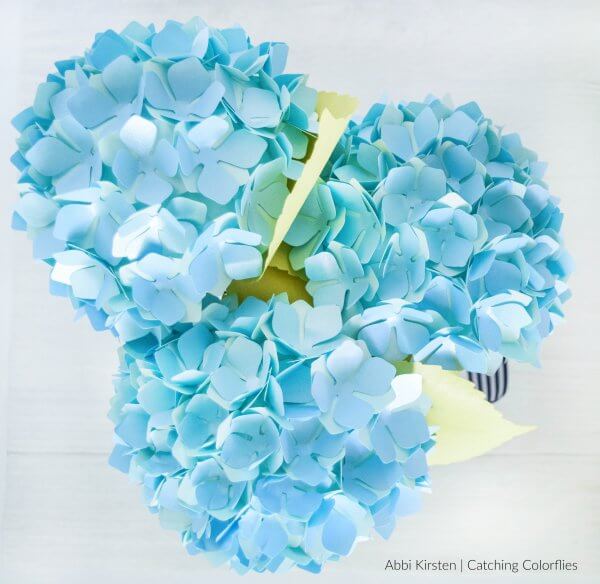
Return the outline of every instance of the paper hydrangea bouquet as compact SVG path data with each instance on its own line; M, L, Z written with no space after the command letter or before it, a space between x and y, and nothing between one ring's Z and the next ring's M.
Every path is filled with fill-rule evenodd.
M253 45L243 28L215 29L196 19L184 24L169 21L161 30L132 23L124 31L99 33L86 55L62 61L39 87L33 105L13 120L20 135L13 161L21 173L14 225L32 238L35 257L51 265L51 292L69 297L78 313L86 315L96 330L110 330L119 342L120 362L110 414L115 426L115 446L110 462L141 485L145 502L164 527L178 531L186 548L243 571L275 571L296 565L317 573L327 561L346 556L374 531L389 537L398 517L417 510L421 492L429 487L428 464L455 462L480 454L529 429L508 423L457 370L492 375L505 358L536 363L540 344L561 316L571 264L560 238L562 214L542 180L544 166L516 135L503 135L472 101L455 109L432 97L422 103L374 104L362 119L349 121L358 105L353 98L311 90L305 76L286 72L287 45L275 41Z

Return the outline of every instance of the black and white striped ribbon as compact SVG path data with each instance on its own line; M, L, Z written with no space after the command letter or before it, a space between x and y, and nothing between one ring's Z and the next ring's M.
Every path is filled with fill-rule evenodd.
M467 372L468 378L480 391L484 392L488 401L492 403L496 402L506 394L508 387L508 365L507 360L503 358L502 364L495 374L490 376L478 373Z

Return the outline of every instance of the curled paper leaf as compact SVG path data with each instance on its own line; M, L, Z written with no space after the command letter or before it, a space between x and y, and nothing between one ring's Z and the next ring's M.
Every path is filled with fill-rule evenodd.
M319 92L317 101L316 110L319 116L319 134L312 151L300 176L286 200L280 215L275 225L274 231L265 262L265 268L269 266L274 256L289 230L328 161L330 156L348 124L352 113L356 110L358 103L355 98L331 92Z
M464 461L481 455L500 446L512 439L534 430L535 426L522 426L506 420L498 410L486 400L483 394L469 381L452 372L444 371L441 367L416 363L401 363L398 368L399 372L406 371L413 371L422 377L424 394L431 400L431 407L427 415L427 423L436 429L436 447L428 455L429 465L442 465Z

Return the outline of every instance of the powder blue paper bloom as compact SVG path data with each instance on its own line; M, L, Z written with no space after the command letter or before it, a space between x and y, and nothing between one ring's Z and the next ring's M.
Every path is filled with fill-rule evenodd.
M265 343L264 347L257 343L240 335L232 337L209 346L207 350L206 366L209 372L209 378L208 395L216 402L229 409L234 409L244 400L266 387L271 369L270 356L272 349L270 343Z
M241 280L256 277L261 273L263 265L261 253L257 249L261 241L258 234L236 228L237 222L234 214L225 214L207 226L194 243L192 248L185 254L184 259L190 277L194 284L197 291L201 298L209 293L220 298L233 280Z
M361 264L367 264L371 259L384 238L385 232L379 213L371 196L357 182L347 183L336 181L330 181L326 184L319 184L312 190L284 240L293 247L290 253L290 262L293 268L298 270L305 266L305 261L319 251L327 249L333 242L351 249L356 255Z
M367 302L373 299L378 283L371 269L363 267L357 254L350 248L345 247L335 241L328 246L327 251L320 252L310 257L305 260L305 270L309 281L306 287L315 305L323 305L334 304L344 308L351 308L363 298Z
M69 191L89 187L102 177L102 162L99 154L95 148L93 136L80 124L72 117L66 116L54 121L47 133L32 145L23 156L29 165L28 170L33 181L43 188L53 188L56 194L63 194Z
M274 221L288 192L286 183L267 226L259 221L267 197L242 197L258 183L262 166L279 169L284 180L299 175L311 136L316 133L316 91L306 87L305 76L286 73L287 46L281 43L253 44L242 28L214 29L198 18L183 24L171 20L160 30L133 22L120 33L110 30L99 34L84 56L61 61L38 90L33 104L12 121L20 133L13 161L21 174L21 202L17 205L13 225L27 231L34 242L34 255L55 267L57 253L84 251L90 259L67 255L86 268L74 270L75 277L61 275L52 291L71 296L77 309L88 315L96 329L111 328L123 344L135 342L140 351L166 336L172 327L198 321L206 294L221 297L232 280L252 278L262 271L262 255L271 240ZM98 283L105 280L114 282L108 288Z
M413 303L400 300L392 300L367 309L361 314L350 318L345 325L345 332L355 335L366 343L371 353L393 361L405 359L410 356L424 363L439 365L447 369L463 369L474 371L498 367L501 361L500 353L490 350L470 337L471 315L474 309L467 291L453 280L438 275L432 282L421 302Z
M308 486L305 481L297 480L287 477L280 477L274 476L258 480L256 484L255 494L265 512L276 514L281 514L283 517L299 521L308 521L321 505L322 499L322 494Z
M536 307L531 297L525 294L514 292L496 294L491 297L482 299L475 308L476 314L476 322L482 344L487 348L509 356L529 348L535 351L535 345L539 342L538 329L532 326L539 315L533 312ZM536 358L535 352L531 356L532 361Z
M288 472L291 477L314 487L320 484L330 484L332 476L334 464L342 458L346 437L343 433L332 434L328 432L320 421L315 418L294 423L292 428L283 430L281 437L284 458L288 466Z
M244 229L260 234L262 239L263 245L267 242L271 241L277 220L281 213L285 200L289 193L287 178L284 174L285 170L285 161L280 158L269 163L261 165L254 173L252 179L246 187L240 202L240 206L238 214L240 219L240 226Z
M482 244L485 233L482 220L469 214L462 210L445 207L439 208L434 207L421 219L420 226L426 235L429 252L429 258L428 262L431 270L449 276L464 272L467 265L474 254Z
M240 553L236 559L242 572L250 567L255 570L261 572L267 569L274 572L280 568L285 561L283 554L290 542L290 536L279 518L271 515L264 515L255 511L248 511L239 521L239 539Z
M249 480L258 476L259 466L264 463L273 472L277 470L282 458L277 456L280 452L280 444L278 428L271 418L257 411L248 410L244 415L232 415L219 426L216 445L220 450L220 460L225 471L234 481Z
M170 326L178 322L195 322L199 320L201 311L200 296L197 292L190 277L182 271L181 261L150 252L140 260L123 266L120 271L120 276L123 284L131 289L131 296L134 302L142 309L150 314L150 319L158 320L165 325Z
M178 498L185 504L205 510L211 516L226 520L234 516L239 507L240 501L244 494L244 483L233 483L228 479L222 467L213 459L208 459L197 463L191 473L183 478L178 491Z
M65 100L65 106L75 119L87 129L97 130L100 136L119 130L133 116L141 113L143 103L142 78L142 67L140 63L136 63L128 55L121 55L107 65L101 73L92 75L88 79L85 75L81 75L81 86L73 88Z
M383 226L374 202L367 192L356 182L349 184L341 182L329 181L328 186L331 191L334 203L338 212L334 228L330 234L330 239L352 249L357 255L361 263L366 264L373 256L384 235Z
M398 407L386 409L375 421L369 429L369 436L370 442L378 458L384 463L400 462L404 463L405 482L409 479L415 481L426 474L417 469L426 470L424 451L430 439L429 431L424 420L417 410L400 404ZM394 389L399 393L398 388Z
M177 439L173 445L173 450L181 464L186 468L193 463L193 457L202 455L205 447L214 442L219 424L226 418L228 412L205 394L195 394L187 401L182 401L172 415L177 435ZM176 392L169 388L168 399L176 400ZM158 411L171 408L161 407ZM145 396L145 401L149 400Z
M130 190L137 201L146 205L153 205L160 204L172 194L173 186L170 181L177 173L179 161L176 151L168 139L159 136L159 130L154 123L139 116L131 116L121 129L119 135L124 147L118 150L112 162L112 170L121 188Z
M155 368L167 386L177 392L192 395L196 393L199 387L205 383L208 377L208 373L202 369L202 365L206 349L216 340L214 333L204 323L199 323L183 332L178 338L172 339L156 349L154 354Z
M394 359L413 358L448 368L493 373L505 357L537 363L540 344L563 316L563 303L570 297L566 283L573 264L563 245L561 236L562 212L542 181L544 166L515 134L503 135L473 102L454 109L431 97L426 102L395 105L375 104L361 121L351 123L323 174L324 185L312 193L285 241L292 246L290 261L306 271L309 290L320 305L327 298L348 310L346 328L365 340L372 354ZM363 189L363 196L386 227L373 252L348 266L333 261L326 238L337 239L338 212L318 215L334 184ZM378 232L372 224L369 233Z
M292 356L314 357L339 345L342 340L340 334L342 327L342 319L339 307L332 305L322 306L313 308L304 301L298 301L292 304L288 304L284 302L276 302L268 320L264 327L265 334L274 341L279 351Z
M267 148L267 142L262 138L246 130L232 130L228 122L222 118L216 116L207 119L196 125L185 135L181 133L177 141L177 150L181 163L181 168L188 190L197 192L221 205L227 204L249 180L249 169L257 166Z
M284 570L296 566L318 573L325 562L349 555L359 540L368 539L371 528L388 537L398 517L418 508L417 490L428 486L425 452L434 445L424 416L429 405L421 397L418 374L396 375L395 367L382 359L371 357L364 342L341 335L333 315L340 307L311 307L303 302L289 303L284 295L265 302L250 297L238 307L233 296L227 303L212 301L205 305L200 322L140 355L124 347L121 374L116 378L111 414L115 427L115 447L110 462L143 486L148 508L159 516L162 526L179 531L189 553L205 553L213 562L226 563L239 572Z
M372 505L390 495L393 488L400 482L402 474L401 466L395 462L384 463L380 458L369 449L361 445L357 440L348 445L342 471L344 490L364 505Z
M381 300L399 299L412 301L421 299L431 280L431 271L426 268L429 257L429 249L425 234L420 228L407 223L403 223L398 226L396 231L391 234L385 248L381 247L382 255L378 260L377 268L379 275L377 294Z
M355 430L363 427L388 403L392 401L391 381L395 375L395 367L381 358L371 357L363 343L347 340L338 347L326 358L322 357L313 365L312 394L321 412L320 421L329 432L335 434L348 430Z
M170 64L166 70L159 66L148 70L145 75L145 93L151 112L155 115L178 121L199 121L212 115L218 107L224 94L224 86L215 78L215 72L207 70L199 59L192 57Z
M323 562L326 558L346 556L350 554L358 540L368 536L368 531L372 524L372 520L368 511L354 499L342 494L336 494L324 500L322 506L313 516L307 525L305 546L307 551L314 559L317 568L319 563Z
M313 358L305 358L295 359L293 356L291 361L284 360L284 365L278 373L276 377L277 383L281 389L283 404L283 411L285 416L292 424L298 421L304 421L309 420L315 416L317 412L317 407L312 397L310 390L311 366Z
M157 205L140 210L128 217L126 221L119 227L113 239L113 253L114 257L126 258L130 260L137 260L149 253L159 253L176 257L182 255L187 246L186 233L184 228L169 211Z
M418 512L421 507L421 501L416 490L400 484L389 493L391 494L384 498L371 507L371 511L374 522L374 528L383 538L389 538L393 532L398 518Z
M311 191L283 241L292 246L289 256L291 266L296 270L303 269L305 260L317 251L325 240L337 216L337 211L330 188L324 184L317 184Z
M61 205L54 219L53 234L55 238L67 242L84 249L94 250L104 261L113 266L119 263L120 259L113 255L113 242L118 229L129 217L135 213L135 208L122 194L115 186L107 182L100 182L97 186L74 191L54 197L54 201L58 201ZM44 206L39 204L41 210Z
M418 352L430 339L429 327L434 323L433 317L426 312L415 309L413 305L404 301L397 300L382 303L376 306L365 309L361 314L354 316L347 320L344 326L344 332L365 342L372 355L381 356L387 360L392 361L402 360Z
M123 307L127 306L127 300L113 272L98 260L83 251L73 249L54 254L54 264L51 274L52 281L67 287L70 295L77 303L91 303L98 309L109 314L119 309L119 303Z

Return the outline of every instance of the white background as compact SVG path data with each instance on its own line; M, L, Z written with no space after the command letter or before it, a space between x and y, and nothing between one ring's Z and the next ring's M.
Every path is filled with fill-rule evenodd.
M400 578L405 582L472 582L583 583L600 582L600 431L598 270L600 134L600 3L593 1L377 0L215 1L101 0L2 0L0 42L0 179L2 188L0 238L0 400L0 504L1 583L6 584L189 583L217 577L221 583L240 581L236 575L186 555L174 533L164 531L141 504L138 488L106 464L111 445L111 426L106 417L117 348L109 335L93 333L87 322L73 322L69 302L47 294L47 268L32 261L30 245L23 235L8 232L9 212L16 199L16 172L7 162L15 136L7 120L31 102L36 88L55 60L76 54L90 44L95 31L125 26L130 19L161 24L166 18L185 19L198 14L217 27L242 23L255 40L286 40L291 46L290 69L310 73L312 86L358 95L364 109L378 97L420 99L429 93L450 94L456 104L476 98L489 117L515 131L550 164L547 176L553 191L563 197L568 244L578 264L567 321L543 347L543 369L514 366L511 391L500 407L511 420L538 425L538 430L472 462L432 470L434 493L425 500L425 511L403 521L390 541L377 540L361 545L350 558L326 569L324 578L337 583ZM383 570L387 558L460 559L562 559L579 562L579 572L568 575L497 574L480 576L394 574ZM295 571L284 578L291 584L315 577ZM283 577L248 576L247 583Z

